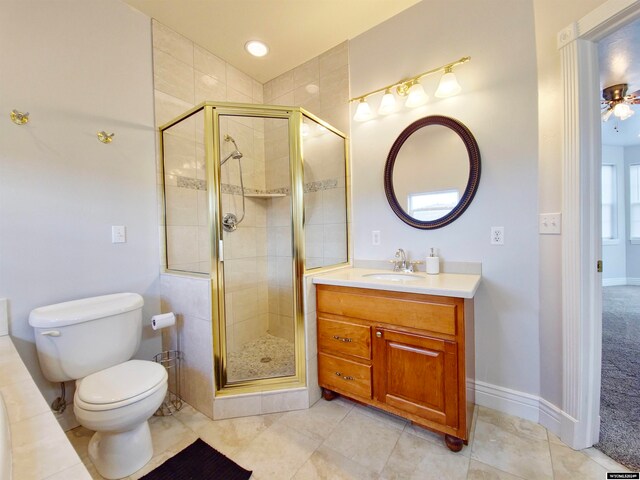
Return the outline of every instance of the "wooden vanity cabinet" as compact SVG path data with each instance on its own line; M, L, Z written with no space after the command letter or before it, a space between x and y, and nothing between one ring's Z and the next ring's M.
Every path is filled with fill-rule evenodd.
M325 399L330 400L339 394L407 418L417 425L444 434L446 443L451 450L459 451L468 440L474 402L473 389L467 392L466 384L474 378L473 300L468 299L328 285L316 285L317 300L318 354L319 381Z

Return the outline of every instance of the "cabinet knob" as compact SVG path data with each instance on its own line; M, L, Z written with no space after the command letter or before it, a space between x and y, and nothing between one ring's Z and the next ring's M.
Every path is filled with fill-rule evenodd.
M379 338L383 337L382 336L382 332L381 331L377 331L376 333L376 337Z

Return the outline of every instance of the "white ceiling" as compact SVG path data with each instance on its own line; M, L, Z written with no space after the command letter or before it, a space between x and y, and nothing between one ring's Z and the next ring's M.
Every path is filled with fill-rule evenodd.
M419 2L421 0L123 0L128 4L169 27L210 51L262 83L270 80L318 55L344 41L352 38ZM270 53L264 58L251 57L244 49L244 44L251 39L261 40L270 47Z
M599 50L600 80L601 89L616 84L629 83L628 93L634 92L640 89L640 19L628 25L623 27L599 42ZM640 144L640 104L631 107L636 112L634 116L624 121L615 120L614 116L602 124L602 142L606 145L628 146Z

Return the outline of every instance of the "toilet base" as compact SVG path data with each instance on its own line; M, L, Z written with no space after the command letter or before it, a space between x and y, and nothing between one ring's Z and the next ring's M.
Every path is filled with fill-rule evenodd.
M153 450L148 420L144 422L135 428L124 432L96 432L89 442L88 451L89 457L99 473L107 479L120 479L128 476L141 468L152 458Z

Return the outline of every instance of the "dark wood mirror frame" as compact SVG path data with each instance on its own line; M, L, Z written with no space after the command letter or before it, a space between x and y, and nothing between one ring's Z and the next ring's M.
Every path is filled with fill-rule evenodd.
M396 215L407 224L417 229L437 229L445 226L452 222L462 215L471 202L478 188L481 170L480 154L477 142L468 128L457 120L449 117L436 115L425 117L414 122L404 129L393 144L387 158L384 173L384 183L385 193L390 206ZM440 218L430 221L417 220L404 211L397 199L393 185L393 171L398 154L405 141L416 131L430 125L438 125L446 127L454 131L462 140L468 153L470 166L467 184L464 192L458 204L447 214Z

